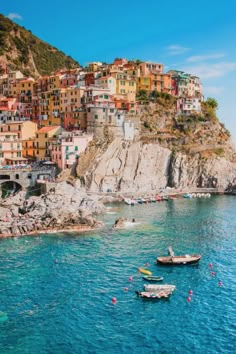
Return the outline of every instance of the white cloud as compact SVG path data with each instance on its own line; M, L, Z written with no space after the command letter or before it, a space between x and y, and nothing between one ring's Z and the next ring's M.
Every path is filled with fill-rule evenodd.
M9 13L7 17L12 20L15 19L22 20L23 19L22 16L16 13Z
M184 53L190 50L190 48L184 47L180 45L175 44L177 45L171 45L166 48L168 51L170 56L171 55L179 55Z
M217 59L225 57L225 54L223 53L216 53L214 54L204 55L192 56L186 59L187 62L199 62L211 60Z
M218 86L206 86L205 88L204 86L204 91L206 95L218 95L224 91L224 87L220 86L216 87Z
M200 77L202 79L209 79L213 78L222 77L230 73L231 72L236 70L236 62L220 62L213 64L209 64L205 63L194 66L190 66L182 68L182 70L188 73L190 73Z

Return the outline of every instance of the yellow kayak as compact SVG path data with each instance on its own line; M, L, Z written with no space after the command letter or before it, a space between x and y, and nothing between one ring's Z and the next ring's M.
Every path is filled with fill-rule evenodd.
M152 272L148 270L143 268L139 268L139 272L140 272L147 275L152 275Z

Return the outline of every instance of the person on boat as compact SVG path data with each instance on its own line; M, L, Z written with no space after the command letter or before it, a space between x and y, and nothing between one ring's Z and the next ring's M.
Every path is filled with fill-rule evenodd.
M132 221L134 224L136 222L135 218L133 218Z

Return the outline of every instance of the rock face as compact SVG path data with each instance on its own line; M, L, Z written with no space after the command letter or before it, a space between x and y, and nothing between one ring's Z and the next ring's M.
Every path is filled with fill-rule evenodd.
M87 170L82 176L79 164L77 171L79 177L83 179L88 190L95 192L112 192L117 191L121 193L143 192L154 191L167 186L174 187L186 187L190 186L197 187L210 187L225 188L236 176L236 164L228 160L224 157L214 156L204 158L200 153L196 153L187 155L180 152L173 153L170 149L163 147L157 143L144 143L141 141L128 142L116 137L105 149L103 153L96 155L92 163L90 158ZM83 165L83 170L86 170Z
M103 224L93 217L94 214L100 214L103 210L103 206L96 197L89 197L86 193L76 186L73 186L65 182L56 184L56 186L51 192L38 197L33 196L26 200L26 196L24 192L20 192L14 197L10 197L3 202L0 211L0 234L5 235L11 235L26 234L38 230L70 229L71 227L80 225L82 227L95 228L100 226Z

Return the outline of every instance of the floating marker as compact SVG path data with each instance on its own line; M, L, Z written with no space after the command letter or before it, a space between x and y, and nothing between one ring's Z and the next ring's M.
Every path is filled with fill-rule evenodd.
M133 277L131 275L129 278L129 281L133 281Z
M128 291L128 287L125 287L124 290L127 291Z
M116 304L117 300L116 297L113 297L112 300L112 304Z
M211 275L214 276L215 276L215 272L211 272Z
M222 281L219 281L218 284L220 287L223 285Z
M191 302L191 297L188 297L187 300L189 302Z
M212 268L213 266L212 262L211 264L210 262L209 267Z
M191 290L189 290L189 295L193 296L191 295L193 295L193 291Z
M149 263L148 262L144 265L147 267L149 267Z

